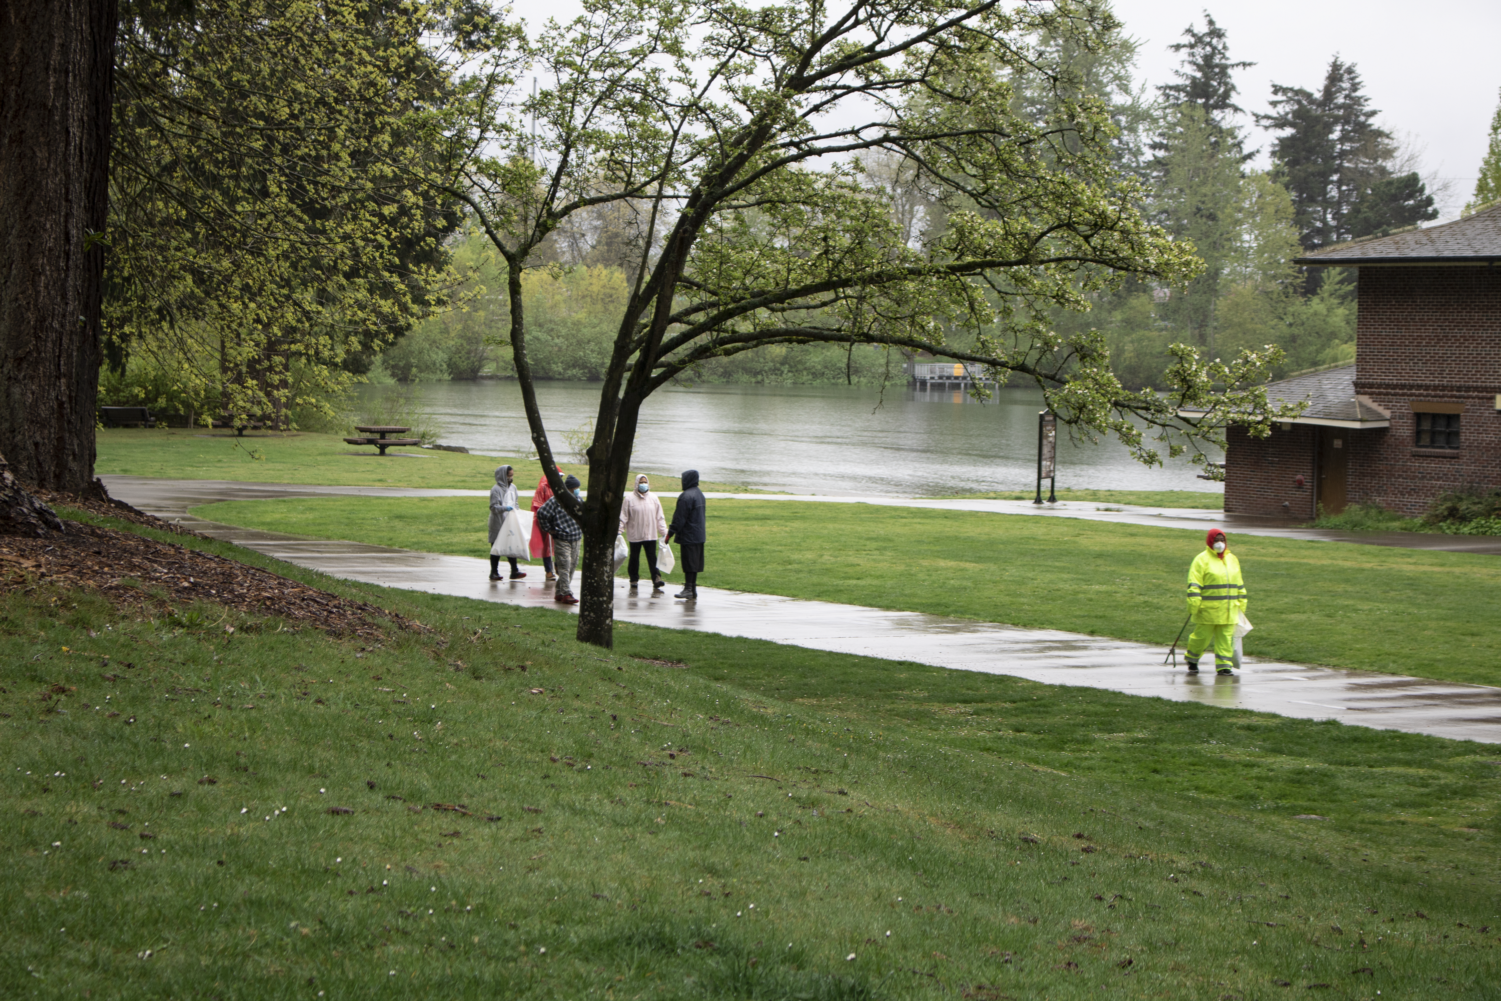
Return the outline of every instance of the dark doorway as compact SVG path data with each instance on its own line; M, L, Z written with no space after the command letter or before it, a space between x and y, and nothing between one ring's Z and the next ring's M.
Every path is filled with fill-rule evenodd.
M1348 457L1351 431L1338 428L1321 428L1320 433L1317 504L1324 514L1338 514L1346 508L1347 500Z

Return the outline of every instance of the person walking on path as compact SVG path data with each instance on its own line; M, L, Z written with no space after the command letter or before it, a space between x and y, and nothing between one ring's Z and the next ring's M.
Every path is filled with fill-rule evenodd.
M665 536L667 528L664 512L658 497L650 492L649 477L640 473L636 479L636 488L623 500L619 528L629 544L628 574L630 586L634 588L638 585L640 556L644 550L654 593L663 590L664 583L658 569L657 541Z
M514 482L514 471L511 465L502 465L495 470L495 485L491 488L489 501L490 509L488 528L489 544L493 547L505 517L511 511L516 509L518 501L518 492ZM510 579L514 580L524 578L526 573L520 570L515 557L509 557ZM500 580L499 567L499 556L491 554L489 579L493 581Z
M1247 606L1247 594L1237 557L1229 551L1225 533L1218 528L1207 531L1205 550L1194 559L1188 572L1187 589L1187 606L1194 628L1185 647L1188 673L1197 673L1200 656L1211 647L1219 675L1230 675L1234 652L1233 635L1236 624Z
M538 522L534 519L530 541L530 551L533 558L540 558L543 563L546 581L554 581L555 577L553 561L554 553L551 537L543 530ZM539 481L532 500L530 510L535 515L540 509L554 495L545 474Z
M583 534L581 526L558 502L555 496L548 499L537 512L535 520L551 539L554 555L554 564L556 579L554 601L565 604L578 604L578 599L572 594L571 580L579 555L581 538ZM580 482L574 475L568 475L564 482L565 488L577 498Z
M682 491L677 501L673 520L667 530L666 543L677 536L680 544L679 563L685 572L685 588L674 597L687 600L696 600L696 578L704 569L704 547L706 539L706 507L704 495L698 486L699 474L696 470L684 471L681 477Z

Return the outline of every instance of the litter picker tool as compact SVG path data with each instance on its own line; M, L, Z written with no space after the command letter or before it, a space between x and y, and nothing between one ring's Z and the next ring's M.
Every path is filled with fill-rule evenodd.
M1191 620L1191 612L1181 628L1171 647L1168 656L1165 657L1163 663L1166 664L1171 658L1174 669L1176 667L1176 647L1181 640L1183 633Z

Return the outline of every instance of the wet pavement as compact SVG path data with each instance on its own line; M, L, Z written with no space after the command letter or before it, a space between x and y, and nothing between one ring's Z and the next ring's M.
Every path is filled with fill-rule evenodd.
M1355 543L1424 550L1501 555L1501 536L1454 536L1428 533L1382 532L1356 533L1301 527L1287 520L1230 515L1218 510L1164 508L1071 501L1038 506L1029 501L937 498L931 499L828 495L706 493L707 498L825 503L853 503L934 510L1071 518L1102 522L1203 531L1215 524L1230 532L1278 538ZM102 476L112 495L173 520L188 520L188 507L228 500L271 499L304 496L432 497L437 496L488 496L488 490L436 489L352 486L348 487L258 483L214 480L181 481L125 476Z
M1238 677L1223 678L1207 673L1193 677L1164 665L1162 647L1051 630L1023 629L999 624L700 587L699 602L673 600L674 585L657 598L646 585L633 595L624 580L617 580L615 615L618 621L752 638L822 650L1019 677L1050 684L1073 685L1314 719L1337 719L1343 723L1501 744L1501 689L1248 659ZM485 492L318 487L105 477L112 495L141 509L210 535L294 564L355 581L516 605L559 610L537 566L525 581L489 582L487 560L422 553L354 543L306 539L203 522L187 515L187 507L216 500L335 495L392 496L481 495Z

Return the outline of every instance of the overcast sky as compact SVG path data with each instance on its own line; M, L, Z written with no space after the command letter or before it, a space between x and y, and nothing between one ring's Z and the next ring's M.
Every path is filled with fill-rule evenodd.
M1181 57L1167 50L1190 22L1201 24L1205 8L1227 32L1231 58L1258 64L1238 74L1239 104L1249 112L1267 112L1271 82L1317 89L1334 54L1357 65L1381 125L1422 151L1421 170L1425 177L1450 180L1450 190L1442 208L1446 219L1455 216L1472 193L1501 86L1501 0L1435 0L1415 6L1408 0L1240 0L1234 4L1200 0L1114 0L1114 9L1139 44L1138 76L1152 86L1169 81ZM579 13L578 0L513 0L512 10L536 29L550 16L563 20ZM1263 150L1256 163L1264 167L1270 139L1246 117L1250 146Z
M1181 0L1114 0L1114 10L1139 44L1138 75L1152 85L1170 81L1180 56L1167 50L1190 22L1201 25L1205 8L1226 31L1232 60L1258 63L1238 74L1239 104L1249 112L1267 112L1271 82L1317 90L1333 54L1357 65L1381 125L1423 151L1421 173L1452 180L1445 216L1456 215L1473 190L1501 86L1501 3L1496 0L1441 0L1416 6L1391 0L1242 0L1236 4ZM1249 145L1266 151L1270 137L1252 127Z

